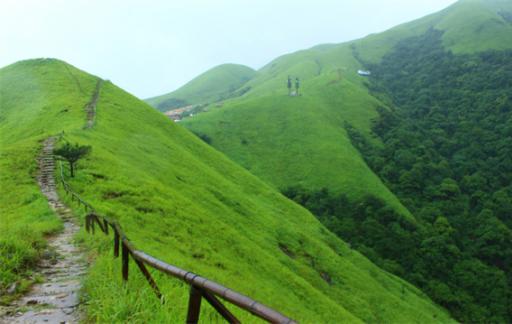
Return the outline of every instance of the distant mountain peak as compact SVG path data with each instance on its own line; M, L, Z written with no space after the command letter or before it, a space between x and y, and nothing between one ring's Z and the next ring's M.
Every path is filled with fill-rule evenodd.
M249 67L240 64L226 63L214 67L195 78L177 90L167 94L147 99L148 103L161 111L166 111L192 105L205 104L217 102L231 97L236 96L238 89L255 75L256 71Z

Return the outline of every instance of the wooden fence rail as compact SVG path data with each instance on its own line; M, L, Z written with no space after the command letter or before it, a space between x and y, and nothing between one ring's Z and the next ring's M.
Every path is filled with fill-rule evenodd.
M197 323L199 319L202 299L206 300L228 323L241 323L222 303L218 297L247 311L258 317L271 323L296 323L295 321L272 309L248 297L208 279L188 271L166 263L136 248L129 240L118 223L114 220L98 214L93 207L72 190L69 184L65 181L62 162L60 162L60 180L66 193L71 195L71 199L84 206L87 214L85 220L86 232L94 234L96 226L107 236L110 230L114 233L114 258L118 258L121 251L122 277L124 281L128 281L129 267L129 258L131 257L159 299L164 302L162 294L146 266L150 267L168 275L183 281L190 286L188 309L186 323Z

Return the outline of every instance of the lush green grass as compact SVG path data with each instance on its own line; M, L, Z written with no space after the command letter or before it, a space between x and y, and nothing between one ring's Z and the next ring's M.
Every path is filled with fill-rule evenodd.
M255 71L246 66L235 64L224 64L215 67L197 77L175 91L161 96L150 98L146 100L149 104L162 111L166 111L175 108L191 105L214 103L241 94L237 90L255 75Z
M29 61L0 70L2 82L8 81L10 87L2 89L1 136L14 135L2 143L1 150L9 180L2 180L2 209L16 203L20 208L12 209L9 218L13 224L25 224L37 217L52 225L51 230L58 229L59 223L45 204L31 175L36 165L14 163L21 155L29 161L35 157L41 139L64 130L66 140L93 146L92 155L80 163L77 178L70 180L72 186L102 214L117 218L132 241L140 248L165 261L201 274L248 295L304 322L449 322L450 317L415 288L378 268L324 228L310 213L282 196L275 190L142 102L107 82L102 88L97 109L97 122L93 129L84 130L85 114L83 107L94 88L95 78L69 67L77 78L77 82L69 82L69 76L60 61ZM85 282L88 315L90 320L102 322L163 322L184 321L188 289L176 280L157 276L157 281L169 302L164 306L159 305L143 278L132 263L129 283L125 288L120 280L119 261L112 263L111 247L113 239L97 234L93 238L82 232L79 238L88 246L95 261ZM216 321L220 318L205 305L204 320ZM38 208L31 208L31 202L24 200L25 196L37 196ZM6 189L20 190L16 197L5 200ZM243 321L255 321L251 315L236 310ZM26 78L35 78L33 86L26 86ZM15 242L24 240L23 236L12 233ZM44 231L34 226L33 231L41 235ZM278 245L286 248L292 256L285 254ZM23 146L30 147L30 153L23 153ZM78 83L84 90L84 94L78 90ZM77 214L83 215L83 210L77 209ZM69 111L61 113L64 106Z
M363 60L369 62L376 63L401 40L411 37L421 35L431 28L444 31L443 40L445 48L457 54L480 52L493 49L500 50L512 48L512 24L504 19L499 13L504 12L512 13L512 3L507 0L462 0L439 12L411 22L393 28L383 33L372 35L355 42Z
M187 128L212 139L211 144L256 175L279 189L299 185L314 191L326 186L335 192L347 193L350 198L357 199L366 193L382 198L403 214L410 214L370 170L350 143L343 126L347 121L377 145L381 144L371 136L370 128L372 120L376 117L376 108L385 104L377 100L368 92L365 79L356 74L364 63L377 61L399 41L408 37L422 34L431 28L444 30L443 42L446 47L458 53L512 47L512 25L498 14L503 11L512 12L512 4L506 1L463 0L440 12L397 27L383 33L369 36L361 40L337 45L324 45L279 57L257 72L256 76L245 85L252 89L242 96L225 102L221 108L211 105L206 113L186 119L183 123ZM287 98L286 79L289 74L302 80L302 98Z
M314 191L326 186L336 192L346 192L354 201L368 193L383 199L405 215L410 214L381 182L366 165L357 150L352 147L344 127L344 122L349 122L370 137L370 123L377 115L376 108L384 105L372 96L364 86L365 79L357 75L357 69L361 67L359 63L353 56L350 45L321 47L285 56L277 59L265 67L248 84L253 90L243 97L226 102L221 109L210 106L210 111L184 120L183 124L197 134L206 134L211 140L211 144L257 176L281 190L291 186L301 186ZM303 80L300 97L287 97L286 81L287 75L298 76Z
M370 101L367 93L344 79L332 84L329 77L316 79L326 93L346 94L345 100L337 101L335 96L324 98L311 94L306 83L303 97L289 97L284 94L245 100L231 104L223 109L200 115L188 120L185 125L198 134L207 134L211 139L211 143L253 173L280 189L298 185L315 190L328 186L338 192L347 192L353 199L370 192L390 202L406 214L408 213L366 165L357 151L351 145L343 125L346 117L355 122L361 124L368 122L374 112L372 108L357 114L358 107L379 104L376 100Z

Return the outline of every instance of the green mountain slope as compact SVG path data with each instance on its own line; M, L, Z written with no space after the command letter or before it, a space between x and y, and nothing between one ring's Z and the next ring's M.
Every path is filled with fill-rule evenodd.
M377 108L384 105L373 97L364 86L364 81L356 73L361 64L353 57L351 46L317 48L288 55L277 59L266 66L246 85L251 87L251 91L242 97L225 102L221 109L211 107L210 111L184 120L183 124L197 134L208 135L212 145L261 178L266 180L278 189L299 185L316 191L326 186L337 192L349 192L352 198L356 199L363 195L372 194L388 202L404 215L409 215L407 211L371 171L366 165L357 151L351 145L345 129L345 122L349 123L369 134L372 119L377 117ZM286 81L287 75L298 76L302 79L301 96L292 98L287 95Z
M355 42L358 51L362 60L366 62L377 62L401 40L426 33L430 29L435 29L443 32L442 40L445 48L457 54L465 54L493 50L512 49L512 25L511 21L512 3L508 0L461 0L453 5L439 12L415 21L398 26L383 33L372 35Z
M177 90L168 94L147 99L146 102L153 106L161 111L167 111L176 108L192 105L214 103L241 94L248 89L240 89L244 84L254 76L255 72L254 70L246 66L234 64L224 64L213 68L202 74Z
M97 79L58 60L33 60L16 63L0 70L0 100L1 208L0 270L2 274L1 290L6 288L8 274L12 281L29 269L40 250L43 235L58 229L60 223L48 208L34 181L35 158L43 139L63 131L66 140L92 146L92 154L79 164L77 178L69 179L72 186L102 214L117 218L130 238L138 247L163 260L206 276L276 308L302 322L450 322L448 315L412 286L378 268L324 228L309 212L283 197L273 189L141 101L108 82L103 82L98 101L96 123L92 129L84 129L86 115L84 107L94 91ZM83 234L79 239L92 248L91 257L95 260L85 283L87 313L90 320L101 322L175 322L184 320L188 295L186 287L169 278L155 277L168 302L164 306L158 302L141 274L131 270L127 291L121 281L119 262L112 263L111 239ZM23 254L31 255L26 262L16 265L6 261ZM217 322L220 318L207 307L201 317ZM250 315L234 310L243 321L255 321Z
M239 98L228 100L220 109L215 106L208 107L209 112L185 120L184 125L196 133L210 137L212 145L255 174L280 189L290 186L301 185L314 190L327 186L337 192L343 191L354 197L369 193L387 201L403 214L409 214L371 172L350 145L344 127L346 121L372 140L370 128L372 119L377 117L376 107L387 106L368 93L365 80L356 73L364 64L377 61L400 40L411 36L420 35L432 28L444 30L443 38L446 48L457 52L512 48L512 25L506 19L508 12L512 12L510 1L463 0L436 14L354 42L337 45L323 45L277 58L257 72L256 76L245 85L251 90ZM288 75L300 77L302 81L302 97L287 97L286 80Z
M427 174L425 169L414 169L412 161L426 167L433 156L430 152L418 154L425 160L419 163L414 154L437 143L437 136L444 135L449 145L451 130L440 133L436 128L423 142L415 140L416 133L422 134L423 125L419 123L411 129L399 128L387 135L384 143L371 130L374 121L391 129L400 117L394 114L396 102L402 100L398 95L405 93L422 107L434 104L434 109L449 108L447 98L436 105L428 98L439 90L428 82L421 87L416 86L425 80L443 79L443 74L461 75L443 88L455 91L453 97L462 98L459 87L474 87L474 91L482 90L460 73L466 70L468 79L479 60L496 60L490 67L498 69L489 75L498 89L488 89L486 94L475 99L496 101L496 107L507 107L506 84L510 78L506 69L499 65L500 55L492 52L512 49L512 1L462 0L440 12L363 39L339 45L323 45L277 58L259 71L246 85L252 89L242 96L225 102L222 107L210 106L207 112L184 120L182 124L253 173L276 188L299 196L289 195L307 206L331 229L381 266L402 276L422 287L456 314L460 320L492 318L500 322L507 316L509 279L503 272L509 262L507 245L511 234L496 217L490 217L488 228L496 228L501 253L507 258L493 260L477 255L485 244L495 245L488 239L481 238L478 246L467 244L464 235L478 235L463 228L469 223L461 221L479 198L461 194L459 203L440 208L420 204L415 192L437 202L440 196L431 186L418 190L418 174ZM374 79L378 80L382 71L387 73L393 89L376 97L374 80L358 76L357 69L375 69ZM287 97L286 80L288 75L302 78L301 97ZM386 156L372 156L372 168L379 171L378 177L360 156L358 152L366 153L370 147L383 148ZM434 68L436 60L450 55L461 58L452 60L458 65L443 65L443 70ZM509 201L503 189L496 193L487 206L494 206L496 201ZM438 184L440 192L454 189L452 180L448 177ZM497 288L491 292L473 284L472 274L481 282L495 282L484 286ZM425 62L431 64L424 69L432 72L416 78L412 74ZM420 40L439 33L439 48ZM467 126L469 121L459 115L459 119L448 121L455 130L460 123ZM354 210L342 210L333 200L346 201ZM431 118L437 122L449 116L444 112ZM422 259L423 253L431 253L440 259ZM390 183L400 196L402 202L387 188ZM429 167L433 170L442 170L445 162ZM377 65L382 62L393 67L393 71ZM420 44L413 48L406 45L419 39ZM461 207L458 215L452 218L455 206ZM450 236L451 221L457 233ZM444 276L448 268L457 275ZM446 270L436 272L432 263ZM410 87L418 91L411 94L404 90ZM445 249L434 246L444 240ZM392 54L394 62L382 60ZM451 248L459 251L450 259ZM436 181L438 176L433 175L425 179ZM404 247L403 254L396 250L396 246ZM407 146L416 142L416 151ZM488 154L494 159L496 154L487 149ZM460 154L452 159L459 164ZM487 232L481 227L478 236ZM495 176L508 170L504 167ZM453 152L460 149L454 144ZM414 110L421 117L420 110Z

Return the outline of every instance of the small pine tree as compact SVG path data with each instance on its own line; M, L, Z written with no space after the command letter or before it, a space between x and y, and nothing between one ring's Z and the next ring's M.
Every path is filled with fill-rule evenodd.
M76 143L73 145L68 142L67 141L64 145L59 148L53 150L53 154L60 157L68 162L70 167L70 171L71 177L74 177L76 166L76 162L90 153L91 149L91 146L83 146Z

